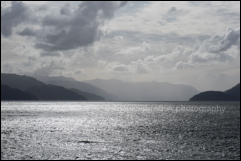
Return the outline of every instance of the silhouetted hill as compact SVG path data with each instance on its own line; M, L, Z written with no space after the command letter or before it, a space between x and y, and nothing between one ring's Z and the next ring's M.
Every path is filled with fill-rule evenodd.
M230 89L225 91L226 94L230 95L240 101L240 84L237 84L237 85Z
M194 96L189 100L192 101L240 101L240 84L239 84L234 87L228 90L223 92L219 91L208 91L200 93Z
M45 83L50 84L61 86L70 89L76 89L80 92L82 92L96 95L97 96L106 100L113 100L113 99L115 96L111 93L106 92L105 90L85 82L81 82L76 80L72 78L62 77L64 76L53 77L41 76L35 75L34 77L41 81ZM85 97L88 98L88 96ZM92 98L91 96L90 98Z
M39 99L35 96L29 93L22 91L21 90L12 88L6 85L1 85L1 100L37 100Z
M48 85L34 78L27 76L18 75L14 74L1 74L1 84L5 84L10 87L13 88L20 90L23 92L26 92L35 96L40 100L85 100L87 99L83 96L73 91L60 86ZM19 97L20 101L22 97Z
M205 91L207 92L203 92L197 95L196 95L189 100L194 101L231 101L233 100L232 96L229 95L224 93L225 92L215 91Z
M26 90L27 92L35 95L41 100L86 100L86 98L72 91L59 86L51 85L41 85L39 86L35 86L30 88Z
M106 80L100 79L96 79L94 80L90 80L86 81L87 83L95 86L104 90L108 93L112 93L115 97L112 99L115 101L182 101L189 100L190 97L198 93L199 93L199 91L193 87L191 86L179 84L175 84L158 82L128 82L114 79Z
M4 84L9 86L10 87L22 90L23 91L34 86L40 86L45 84L39 81L34 78L28 76L12 74L1 74L1 84Z

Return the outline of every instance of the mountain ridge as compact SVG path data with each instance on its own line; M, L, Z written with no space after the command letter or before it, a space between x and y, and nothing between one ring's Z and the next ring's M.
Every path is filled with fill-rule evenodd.
M240 101L240 83L238 83L238 84L234 86L227 90L223 91L208 91L202 92L190 98L190 101Z
M38 100L79 100L83 101L84 100L88 100L85 97L70 89L65 88L60 86L48 84L46 84L32 77L24 75L11 74L5 73L1 73L1 85L6 85L11 88L12 88L12 90L8 90L9 93L5 93L8 91L3 92L4 95L9 95L10 98L12 93L12 95L14 95L14 91L30 93L38 98ZM81 94L85 94L83 91ZM3 100L6 97L2 97ZM98 98L99 101L102 98ZM89 98L90 94L88 94Z
M92 80L88 80L84 82L91 84L95 86L103 89L110 93L114 94L117 97L115 101L185 101L189 99L190 97L199 92L198 90L191 86L178 84L174 84L161 82L154 81L150 82L130 82L119 80L112 79L108 80L100 79L96 79Z
M113 98L113 95L108 93L104 90L92 85L85 82L78 81L72 78L65 77L59 76L49 77L51 76L37 76L37 75L34 77L40 80L45 83L54 85L58 85L69 89L75 89L79 91L77 92L83 92L87 94L91 94L96 98L95 96L101 97L105 100L109 100Z
M1 100L9 100L13 101L22 100L38 100L38 98L36 96L21 90L9 87L9 86L2 84L1 85Z

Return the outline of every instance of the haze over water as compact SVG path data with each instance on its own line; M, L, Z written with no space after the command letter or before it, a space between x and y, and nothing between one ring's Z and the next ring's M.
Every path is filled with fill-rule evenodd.
M113 102L1 102L1 159L240 159L240 102L201 102Z

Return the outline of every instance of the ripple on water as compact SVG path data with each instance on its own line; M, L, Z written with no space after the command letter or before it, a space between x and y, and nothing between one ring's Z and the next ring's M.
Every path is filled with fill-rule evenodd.
M240 103L218 103L173 103L169 102L163 103L113 103L103 102L99 103L83 102L1 102L1 159L103 159L240 159ZM214 105L226 108L224 113L214 113L202 111L175 111L179 104L199 108Z

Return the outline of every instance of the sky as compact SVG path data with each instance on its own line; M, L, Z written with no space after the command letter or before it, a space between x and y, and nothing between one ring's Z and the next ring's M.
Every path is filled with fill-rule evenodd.
M86 2L67 2L49 2L37 1L13 2L1 1L1 72L45 76L61 76L72 77L78 80L103 79L117 79L127 81L153 81L174 83L191 85L199 90L225 90L240 82L240 1L205 1L201 2L195 1L184 2L164 1L147 2L141 1L123 2Z

